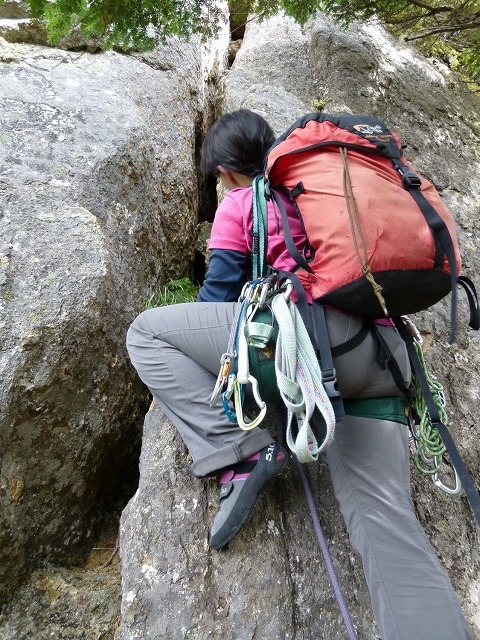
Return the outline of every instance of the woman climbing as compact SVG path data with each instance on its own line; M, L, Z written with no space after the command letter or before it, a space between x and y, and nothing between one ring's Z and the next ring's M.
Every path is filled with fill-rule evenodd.
M245 525L263 488L282 471L288 460L287 451L275 442L268 430L257 427L246 432L230 422L220 402L210 407L209 400L216 382L220 359L227 346L240 292L251 276L252 230L252 180L263 171L266 155L276 136L263 117L246 109L225 115L210 128L202 148L201 169L218 177L228 191L217 210L211 232L209 268L197 302L146 310L137 317L128 331L127 346L133 365L163 411L174 424L192 456L191 472L198 477L218 475L220 486L218 510L211 525L210 544L215 549L224 548ZM398 385L382 362L377 332L371 329L359 345L334 360L339 388L343 399L372 399L375 410L348 416L336 426L335 437L326 454L334 488L352 544L361 557L375 615L383 640L466 640L472 638L453 589L415 515L410 495L408 430L400 409ZM271 201L267 207L268 236L267 263L274 268L291 272L295 267L283 240L281 219ZM363 329L365 319L331 309L325 309L331 347L343 344ZM381 332L397 362L407 385L410 381L410 371L404 344L393 326L382 326ZM307 244L303 226L287 197L283 200L295 244L301 253ZM303 282L308 297L308 280Z

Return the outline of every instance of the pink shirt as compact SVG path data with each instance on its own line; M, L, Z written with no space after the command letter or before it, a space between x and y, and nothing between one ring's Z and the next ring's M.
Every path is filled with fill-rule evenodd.
M252 245L252 229L253 225L252 212L253 191L251 187L233 189L228 192L217 209L212 227L209 245L209 249L224 249L237 251L247 255L251 255ZM267 201L268 240L267 247L267 264L273 268L288 271L295 271L298 266L287 250L283 235L283 227L280 213L277 206L272 201ZM281 194L287 214L291 235L301 254L306 244L306 237L303 225L294 207L286 195ZM311 301L311 289L308 283L316 278L302 269L298 269L297 274L306 292L307 300ZM375 323L394 326L390 319L378 319Z
M209 249L225 249L237 251L250 256L252 248L252 202L253 192L251 187L245 188L236 188L228 192L216 211L215 218L212 226ZM285 246L281 216L277 206L273 202L267 201L268 238L267 249L267 264L276 269L291 271L295 269L297 265ZM302 223L288 197L282 194L282 198L289 219L291 235L301 254L306 244L306 238Z

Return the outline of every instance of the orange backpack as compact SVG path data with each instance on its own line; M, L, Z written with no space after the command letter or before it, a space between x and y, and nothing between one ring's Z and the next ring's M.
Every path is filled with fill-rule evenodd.
M471 282L459 276L461 264L453 217L432 184L414 172L405 160L399 138L381 121L371 116L345 114L336 116L312 112L298 120L272 146L267 157L265 195L276 202L281 213L287 247L299 267L298 274L303 284L307 283L315 300L347 312L377 318L409 314L428 308L452 291L452 337L455 330L456 298L457 282L470 289ZM279 190L287 192L303 222L311 248L310 257L300 255L292 240L285 211L278 194Z
M463 285L470 307L470 328L480 329L480 313L477 294L471 279L460 275L461 262L453 218L432 184L415 173L405 160L399 138L381 121L371 116L345 114L336 116L313 112L300 119L274 143L269 152L264 176L253 180L252 272L255 278L267 274L266 257L267 230L265 198L273 200L281 214L286 247L297 264L297 277L281 271L261 280L276 279L279 283L290 278L296 289L299 308L307 328L313 319L299 285L307 285L313 296L312 308L315 333L310 326L309 335L315 341L322 374L322 383L334 407L337 420L342 418L344 408L339 395L333 358L352 349L365 335L362 331L331 351L323 305L372 318L391 317L400 335L404 339L411 363L425 400L432 432L436 432L445 445L477 520L480 525L480 497L476 486L464 464L441 416L415 346L415 340L402 316L425 309L452 292L451 343L455 337L457 284ZM280 190L288 195L304 225L311 250L301 256L293 240ZM409 394L401 377L395 375L395 361L386 351L386 362L402 393Z

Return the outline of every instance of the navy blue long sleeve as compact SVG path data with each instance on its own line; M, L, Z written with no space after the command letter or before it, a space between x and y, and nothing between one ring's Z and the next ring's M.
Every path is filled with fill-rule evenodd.
M203 285L200 290L198 296L197 301L204 302L232 302L237 301L244 285L250 278L251 257L239 252L233 250L213 249L210 254L209 263L209 267Z

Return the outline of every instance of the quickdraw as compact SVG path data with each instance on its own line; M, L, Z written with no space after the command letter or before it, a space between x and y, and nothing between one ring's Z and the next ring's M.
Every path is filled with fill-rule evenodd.
M266 416L267 406L261 396L258 380L249 372L248 346L263 348L270 338L273 328L253 321L257 309L262 309L266 307L269 299L275 294L282 292L288 300L293 286L277 287L277 276L273 275L249 282L244 286L239 300L239 308L232 325L227 352L222 355L220 363L220 370L210 401L210 406L214 406L221 396L226 414L230 421L245 430L251 430L260 424ZM259 411L255 418L251 420L244 414L243 409L246 387L251 384L252 394Z

